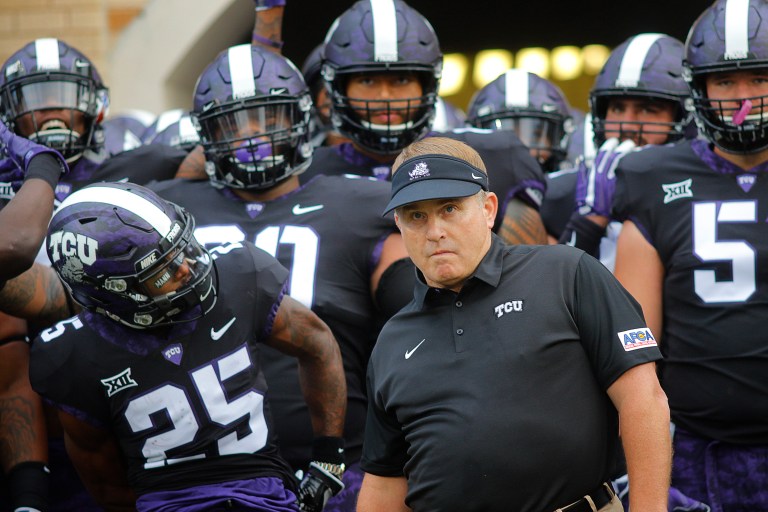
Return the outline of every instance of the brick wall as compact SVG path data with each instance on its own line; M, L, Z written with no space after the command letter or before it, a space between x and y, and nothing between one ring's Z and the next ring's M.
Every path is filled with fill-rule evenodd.
M53 37L61 39L80 50L93 61L108 86L110 82L105 60L109 47L117 34L139 13L148 0L1 0L0 17L0 62L4 62L10 55L29 42L42 37Z

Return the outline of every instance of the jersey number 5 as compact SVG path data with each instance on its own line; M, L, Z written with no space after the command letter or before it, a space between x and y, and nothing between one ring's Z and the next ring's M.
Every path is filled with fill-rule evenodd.
M756 290L756 252L750 244L741 240L721 241L717 239L717 223L748 222L754 223L757 219L757 205L755 201L732 201L723 203L709 202L696 203L693 207L694 228L693 233L693 253L703 262L716 262L729 261L732 266L732 280L717 280L715 270L694 270L694 288L697 295L706 303L743 302L749 299Z

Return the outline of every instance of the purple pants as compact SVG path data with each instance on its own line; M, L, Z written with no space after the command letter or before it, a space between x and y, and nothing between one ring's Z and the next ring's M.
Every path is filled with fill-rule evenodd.
M174 491L163 491L145 494L137 500L136 507L138 512L215 512L238 511L287 512L298 512L296 497L291 491L284 489L282 479L271 477L262 477L200 486Z
M689 497L710 505L713 512L745 512L768 511L768 445L734 445L700 437L677 428L674 434L673 443L674 451L672 477L672 485L684 493Z

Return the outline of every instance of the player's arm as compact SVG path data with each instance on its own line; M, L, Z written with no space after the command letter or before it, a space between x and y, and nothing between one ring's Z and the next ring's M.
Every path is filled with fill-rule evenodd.
M343 432L347 399L346 380L339 347L329 328L315 313L286 294L281 302L267 344L298 359L300 384L309 409L314 436L310 464L299 487L298 497L302 512L321 512L331 495L337 495L344 487L342 480L344 469L344 449Z
M26 324L23 320L0 314L0 390L0 469L5 473L10 495L10 510L45 510L48 505L49 472L46 466L48 459L48 449L45 420L41 398L32 390L29 380L29 346L25 340Z
M96 501L109 512L122 512L135 511L136 494L128 485L121 451L115 437L108 431L94 427L63 411L59 411L58 416L64 430L65 447L70 458L86 488Z
M616 277L641 305L646 322L659 343L661 339L663 323L663 286L665 271L659 255L655 248L647 241L638 228L632 221L625 221L617 242L615 272Z
M254 28L252 34L252 44L256 46L262 46L280 55L283 44L282 35L282 25L286 0L254 0L255 8L255 15Z
M622 443L626 459L629 478L632 487L630 495L630 510L640 510L652 512L666 512L670 481L672 449L669 428L670 414L666 396L658 381L654 363L650 362L635 366L624 373L608 388L607 393L618 411Z
M175 175L174 178L181 178L191 180L198 180L209 179L205 169L205 159L203 147L202 145L196 145L183 160L179 166Z
M16 277L7 281L0 291L0 311L19 317L34 321L38 325L47 326L72 316L76 313L77 308L69 297L54 270L50 267L35 263L30 269Z
M358 498L357 507L357 512L408 512L411 510L405 503L405 499L407 492L407 481L405 477L385 477L366 473L364 477Z
M346 406L346 382L339 347L329 328L314 312L286 294L280 304L270 337L266 342L271 346L298 359L302 389L310 411L313 430L316 436L342 437Z
M504 214L503 220L498 233L503 240L510 244L539 244L546 245L548 241L546 230L542 218L538 211L521 200L517 198L512 198L507 204Z

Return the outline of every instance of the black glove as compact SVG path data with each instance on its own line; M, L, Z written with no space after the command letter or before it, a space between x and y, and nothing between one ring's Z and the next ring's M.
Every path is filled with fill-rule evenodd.
M345 486L342 480L344 468L344 464L333 464L312 461L299 486L299 506L301 511L306 512L321 512L330 498L336 495L343 490Z

